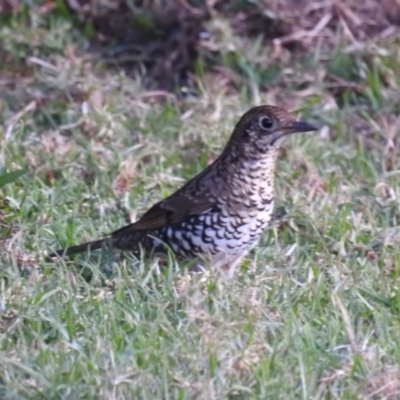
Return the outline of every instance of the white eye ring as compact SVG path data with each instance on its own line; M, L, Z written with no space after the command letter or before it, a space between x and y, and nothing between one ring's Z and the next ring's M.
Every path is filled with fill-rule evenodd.
M260 127L265 130L269 130L273 127L274 123L272 119L273 118L271 118L267 116L264 116L260 118L259 123Z

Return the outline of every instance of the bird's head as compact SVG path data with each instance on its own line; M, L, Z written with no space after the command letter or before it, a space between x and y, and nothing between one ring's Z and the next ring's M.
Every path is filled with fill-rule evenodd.
M247 157L256 158L265 157L269 153L274 152L288 135L297 132L317 131L316 127L309 123L296 120L295 117L286 110L280 107L264 105L252 108L244 114L236 126L228 143L228 147L234 147L236 151L240 152Z

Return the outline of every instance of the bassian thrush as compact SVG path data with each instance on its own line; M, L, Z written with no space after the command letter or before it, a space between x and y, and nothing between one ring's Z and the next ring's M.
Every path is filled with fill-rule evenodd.
M221 155L203 171L170 196L151 207L138 221L117 230L105 238L53 252L49 257L63 256L101 248L106 245L116 249L131 251L137 254L142 250L163 256L167 253L167 245L179 259L208 263L216 269L222 269L231 277L241 260L254 247L269 224L273 213L274 172L278 147L289 134L297 132L316 131L316 127L306 122L298 121L285 109L278 107L265 105L252 108L241 117Z

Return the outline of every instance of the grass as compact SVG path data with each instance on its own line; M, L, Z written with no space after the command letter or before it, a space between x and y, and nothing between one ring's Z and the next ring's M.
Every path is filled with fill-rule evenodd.
M6 45L2 50L2 121L0 163L10 170L27 169L29 173L1 189L0 296L0 397L6 399L360 399L398 399L400 391L400 276L399 148L396 144L400 62L397 44L389 41L342 55L341 51L330 50L328 64L311 55L295 63L268 64L269 71L281 71L265 90L260 83L269 72L260 68L269 51L256 43L258 59L253 61L254 48L242 46L239 61L253 74L242 75L235 90L221 79L202 74L196 77L200 88L195 96L180 97L166 92L145 91L139 75L133 80L118 69L106 69L94 62L94 57L83 52L85 41L66 20L54 19L44 27L39 14L28 24L1 28L0 35ZM302 111L303 117L321 126L320 134L291 137L279 157L276 186L277 220L231 282L213 273L191 275L171 258L163 270L156 260L118 259L104 253L55 263L46 263L45 256L50 250L96 238L132 220L206 166L220 152L237 118L253 104L276 101ZM341 75L352 82L330 80L326 68L332 73L345 67L350 71Z

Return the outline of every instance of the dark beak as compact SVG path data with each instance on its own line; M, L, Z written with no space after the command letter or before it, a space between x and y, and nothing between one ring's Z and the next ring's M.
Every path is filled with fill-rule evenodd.
M316 131L319 129L318 128L311 124L306 122L300 121L296 121L287 125L284 129L285 133L289 134L290 133L301 132Z
M272 143L274 143L281 138L285 137L290 134L298 132L318 131L318 128L311 124L307 122L301 121L293 121L281 126L281 128L275 132L275 137L272 141Z

